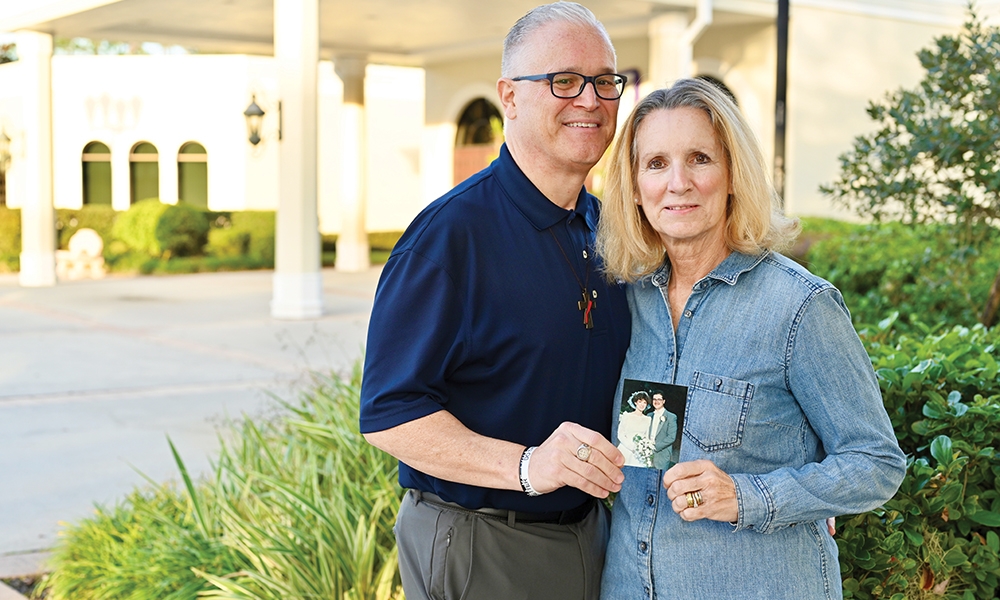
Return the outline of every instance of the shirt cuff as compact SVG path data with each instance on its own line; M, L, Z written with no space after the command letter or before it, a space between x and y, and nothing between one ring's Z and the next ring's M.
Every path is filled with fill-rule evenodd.
M769 490L761 478L755 475L741 474L730 475L735 487L738 506L738 518L734 531L746 530L753 530L763 533L767 533L774 518L774 505L773 498Z

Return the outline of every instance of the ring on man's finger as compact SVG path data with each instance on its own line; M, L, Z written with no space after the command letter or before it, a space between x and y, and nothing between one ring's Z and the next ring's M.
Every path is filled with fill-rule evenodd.
M577 449L575 453L576 456L579 460L587 462L592 452L591 447L585 443L581 443Z
M702 496L699 490L693 493L695 494L694 495L695 505L696 507L704 503Z
M689 508L693 508L697 506L696 499L694 493L689 492L685 494L687 506Z

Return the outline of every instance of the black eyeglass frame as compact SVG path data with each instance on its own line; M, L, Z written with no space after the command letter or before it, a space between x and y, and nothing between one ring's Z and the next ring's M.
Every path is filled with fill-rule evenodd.
M550 91L554 97L562 99L572 99L580 96L588 82L592 85L597 97L606 100L617 100L621 98L628 80L627 76L615 73L605 73L594 76L588 76L575 72L564 71L551 73L514 77L510 79L513 81L540 81L547 80L549 83ZM566 74L573 75L583 78L583 82L576 94L569 96L562 96L556 93L554 86L554 80L557 76ZM620 86L614 86L618 93L618 95L612 98L602 95L596 86L597 79L609 76L620 78L621 82Z

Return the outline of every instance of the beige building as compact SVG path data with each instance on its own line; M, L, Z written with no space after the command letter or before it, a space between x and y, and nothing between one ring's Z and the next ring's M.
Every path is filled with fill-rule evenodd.
M339 232L338 268L349 270L367 267L366 231L401 229L426 204L482 165L495 152L497 103L495 92L503 36L514 21L536 3L520 0L498 3L440 0L352 3L341 0L206 1L193 0L0 0L0 31L14 32L20 61L0 66L0 127L11 139L6 204L22 207L24 238L21 280L24 285L53 284L51 209L106 201L121 210L146 195L229 210L264 208L279 210L273 315L294 318L314 316L322 310L316 231ZM791 0L788 58L785 204L791 215L843 216L817 190L836 176L839 156L871 125L864 110L869 100L901 86L913 86L923 74L915 53L941 34L957 31L965 16L965 0ZM729 87L770 153L774 147L777 0L583 0L608 27L618 53L618 68L631 80L619 114L623 118L640 96L683 76L711 76ZM187 56L52 56L52 36L177 43L198 52ZM265 112L259 145L250 145L243 113L253 98ZM981 12L996 16L1000 0L979 1Z

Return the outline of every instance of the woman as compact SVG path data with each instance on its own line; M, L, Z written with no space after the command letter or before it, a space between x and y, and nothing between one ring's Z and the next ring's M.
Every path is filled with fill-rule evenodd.
M611 538L603 576L603 599L842 598L837 548L824 522L828 517L869 511L893 496L904 475L905 462L894 436L868 356L855 332L838 290L775 251L793 239L798 225L781 216L760 146L732 100L710 82L683 79L670 88L653 92L633 110L612 154L597 243L609 276L627 281L633 333L618 389L625 379L657 381L688 387L679 463L665 471L626 467L626 479L614 503Z
M634 466L648 466L647 462L651 459L653 447L649 437L651 419L645 412L649 404L649 396L647 392L641 390L634 393L630 398L628 404L634 409L630 411L623 411L619 416L618 424L616 429L619 442L618 448L625 457L625 465Z

